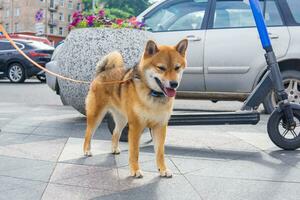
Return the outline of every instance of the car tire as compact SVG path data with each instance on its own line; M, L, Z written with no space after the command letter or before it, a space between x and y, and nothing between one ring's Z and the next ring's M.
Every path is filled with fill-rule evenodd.
M289 97L289 99L291 102L300 104L300 71L292 70L285 70L287 71L282 71L282 76L283 82ZM271 114L275 108L277 103L276 98L275 100L274 90L268 94L263 103L263 104L265 111L266 114ZM289 86L291 87L293 88L289 88Z
M13 63L9 65L7 72L7 76L12 83L23 83L25 80L25 70L23 66L19 63Z

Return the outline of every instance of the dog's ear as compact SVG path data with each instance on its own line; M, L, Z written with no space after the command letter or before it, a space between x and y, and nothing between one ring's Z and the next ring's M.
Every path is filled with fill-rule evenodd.
M186 39L184 39L180 41L176 46L177 47L175 47L178 52L183 56L185 56L188 45L188 40Z
M156 44L153 40L149 40L146 45L145 52L144 51L144 56L152 56L158 52L159 50Z

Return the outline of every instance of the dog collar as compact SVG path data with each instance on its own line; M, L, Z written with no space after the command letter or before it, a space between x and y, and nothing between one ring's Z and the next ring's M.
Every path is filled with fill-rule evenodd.
M165 97L165 94L163 92L159 92L154 90L151 90L150 95L153 97Z

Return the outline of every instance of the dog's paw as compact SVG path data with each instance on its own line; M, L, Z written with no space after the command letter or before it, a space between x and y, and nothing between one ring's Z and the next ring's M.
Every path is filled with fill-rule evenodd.
M131 176L135 178L142 178L143 176L143 174L141 170L137 170L135 171L131 171Z
M118 155L118 153L119 155L121 151L119 147L114 148L113 146L112 150L112 154Z
M91 151L85 151L84 154L84 156L89 157L93 156L92 155Z
M164 170L159 170L159 171L161 177L170 178L172 177L172 171L171 171L168 169Z

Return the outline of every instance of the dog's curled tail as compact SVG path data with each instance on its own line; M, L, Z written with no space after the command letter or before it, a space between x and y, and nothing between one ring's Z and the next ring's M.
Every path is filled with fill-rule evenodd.
M106 70L109 70L115 68L123 68L124 66L123 58L121 54L119 52L115 51L114 51L104 57L97 63L96 68L96 75L97 75L102 72Z

